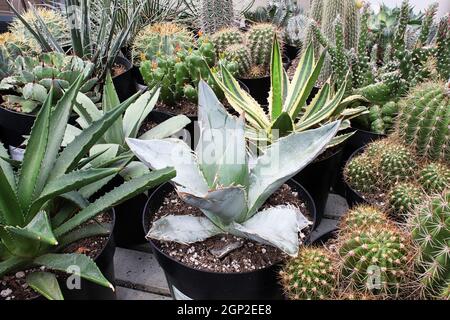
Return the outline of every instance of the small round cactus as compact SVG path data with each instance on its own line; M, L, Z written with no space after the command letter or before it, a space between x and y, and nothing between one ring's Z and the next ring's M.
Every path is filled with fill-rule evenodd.
M412 145L418 156L432 160L439 160L445 163L450 163L450 108L449 89L444 83L434 82L430 82L418 86L412 90L409 97L402 101L400 116L398 120L398 134L407 145Z
M415 259L416 284L422 297L426 297L439 298L448 289L450 272L450 191L446 190L443 194L435 195L430 198L420 206L416 207L416 213L410 217L410 225L412 232L413 243L417 246L417 255Z
M393 296L397 295L405 278L408 266L409 256L409 249L407 239L400 230L393 226L386 224L384 226L372 228L368 230L356 231L349 234L340 240L339 249L339 254L341 258L341 272L343 279L349 287L359 292L370 292L374 294Z
M281 277L281 282L289 299L296 300L316 300L331 299L336 287L337 282L335 273L336 272L331 254L324 249L320 248L302 248L299 252L298 256L288 261L280 273Z
M362 192L369 192L374 190L377 181L376 164L370 156L363 154L355 157L350 161L348 163L344 170L344 174L348 183L357 191Z
M244 44L244 37L243 33L236 28L226 28L217 32L212 35L211 40L215 47L217 55L224 53L228 46L236 44Z
M175 52L192 47L194 42L193 38L190 32L184 27L175 23L166 22L164 23L158 23L147 26L139 32L134 39L132 51L133 59L137 61L153 60L156 56L165 55L173 55Z
M387 217L383 212L376 208L372 206L366 205L361 205L354 208L348 212L342 221L340 227L340 234L347 234L355 231L360 229L360 231L369 229L373 227L381 226L385 225L388 221Z
M248 32L247 40L250 51L253 58L253 62L255 65L264 66L265 70L269 71L272 50L273 38L278 33L276 26L269 23L261 23L253 26Z
M385 148L381 150L379 166L379 173L383 181L387 185L392 185L396 182L405 180L409 178L415 174L417 164L411 151L406 147L398 143L393 142L389 142L385 144Z
M427 192L431 193L435 192L439 193L450 187L450 168L444 164L438 163L428 163L420 172L419 177L419 181L422 186Z
M403 182L394 186L391 190L388 197L390 208L396 213L401 214L405 214L413 210L416 205L422 200L423 192L420 187L413 183L409 182Z
M224 53L224 57L228 60L237 62L239 67L238 74L242 76L248 74L251 68L251 54L245 45L239 44L235 44L228 47Z

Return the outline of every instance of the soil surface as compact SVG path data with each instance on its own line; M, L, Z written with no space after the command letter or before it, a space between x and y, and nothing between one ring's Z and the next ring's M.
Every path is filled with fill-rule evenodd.
M34 291L26 282L26 277L28 274L39 270L39 268L31 268L29 269L9 274L0 279L0 300L30 300L39 297L39 294ZM84 254L95 260L107 244L109 237L105 236L97 236L80 240L71 244L62 250L61 253L75 253ZM108 223L112 222L112 215L105 213L104 214L97 216L95 220L90 220L83 225L94 223ZM59 280L60 279L66 279L67 274L60 272L55 272ZM40 270L45 270L45 268L41 266Z
M187 100L182 100L177 102L173 105L167 105L163 103L160 101L158 101L154 109L160 111L170 113L177 115L196 116L198 111L198 104Z
M185 245L172 242L168 242L154 241L160 250L174 259L190 267L201 270L207 271L229 273L248 272L264 268L280 262L287 256L280 250L268 245L264 245L257 242L227 234L215 236L202 242L189 245ZM177 215L188 215L201 216L203 215L199 209L187 205L179 198L174 190L164 199L163 204L155 215L153 221L170 214ZM307 218L312 221L310 214L307 210L305 203L298 198L298 193L294 191L286 184L280 188L280 190L269 198L261 209L282 204L290 204L298 207ZM217 253L229 246L235 249L224 256L218 257ZM302 231L305 236L309 235L312 227L308 227Z

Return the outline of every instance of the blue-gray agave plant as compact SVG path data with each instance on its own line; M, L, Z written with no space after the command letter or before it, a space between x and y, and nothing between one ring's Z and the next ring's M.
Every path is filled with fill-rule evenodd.
M142 162L153 169L160 169L169 166L176 168L177 174L172 180L180 197L188 204L199 208L206 217L201 217L188 215L180 216L168 215L154 222L147 236L149 238L186 244L202 241L214 235L228 233L277 247L290 255L297 255L299 243L298 233L310 224L297 207L284 205L258 211L268 198L286 182L320 154L338 131L340 124L339 120L316 129L291 134L278 140L267 148L263 154L256 158L248 154L244 132L245 121L243 115L238 118L229 115L207 84L201 81L199 85L199 114L200 140L195 153L182 141L175 139L159 139L149 140L127 139L128 146Z

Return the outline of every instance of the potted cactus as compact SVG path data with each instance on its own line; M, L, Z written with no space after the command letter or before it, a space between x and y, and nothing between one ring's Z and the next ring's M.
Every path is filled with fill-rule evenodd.
M67 90L83 72L88 65L92 71L93 65L89 62L75 56L67 56L61 53L43 53L36 57L28 57L18 56L15 61L9 76L2 79L0 83L0 97L1 101L0 108L0 132L3 143L17 147L22 144L24 135L28 135L34 122L36 115L49 95L50 87L54 86L52 101L56 101L63 95L63 90ZM85 81L80 91L90 97L94 102L98 101L100 97L97 86L99 80L94 76L89 76Z
M139 177L149 173L149 169L138 161L133 161L134 156L130 153L125 138L139 138L145 140L164 138L174 136L182 130L190 121L186 116L182 115L175 116L154 127L150 123L148 116L152 111L159 97L160 89L155 88L144 93L129 106L123 116L119 116L118 120L111 126L89 151L90 156L95 157L91 164L96 167L118 167L122 168L119 174L113 177L102 190L106 191L131 179ZM129 199L115 207L116 216L114 232L115 243L119 246L124 247L145 242L145 235L142 228L142 212L148 197L143 193ZM67 144L76 139L79 134L108 112L116 108L120 103L111 77L108 73L102 96L103 100L99 109L91 100L84 95L80 93L77 99L78 106L74 109L79 117L76 122L82 129L68 125L63 143ZM122 158L120 162L112 160ZM129 162L125 166L122 161Z
M268 108L268 113L251 97L237 86L237 82L225 68L221 68L221 78L217 80L231 106L238 112L244 112L248 121L247 136L254 141L262 140L267 141L269 145L281 137L288 135L293 132L301 132L311 128L315 128L338 119L343 120L341 130L347 129L351 118L366 112L365 107L347 108L352 103L359 100L365 100L360 96L351 96L343 99L346 86L346 80L335 96L332 92L330 83L326 82L311 102L307 102L324 62L325 53L315 62L311 44L303 54L292 81L288 80L281 61L281 51L276 37L274 37L271 59L271 93ZM353 134L351 132L336 136L329 144L326 152L316 161L307 167L294 178L311 193L316 203L319 222L323 214L331 185L338 174L337 169L342 149L342 143Z
M200 139L195 155L183 141L171 139L141 141L134 139L127 139L129 147L142 162L151 168L164 168L169 165L177 169L177 175L172 181L174 185L167 185L158 189L150 198L144 213L144 226L148 232L147 237L158 260L165 272L175 298L186 296L196 299L244 298L251 299L259 298L264 299L281 297L276 282L276 265L286 254L295 255L301 242L298 233L314 223L314 207L305 189L291 180L291 192L285 183L319 154L333 138L340 125L339 121L328 124L320 128L292 134L277 141L259 156L248 155L244 129L245 121L243 115L238 118L229 115L206 83L201 81L199 85L199 109ZM251 258L260 254L269 256L270 263L258 264ZM297 193L287 201L278 201L283 193L294 195L292 189ZM297 154L291 150L306 150Z
M170 168L146 174L138 178L132 179L96 200L89 198L98 189L99 181L112 177L119 172L120 168L92 167L92 159L86 153L139 95L136 95L105 114L80 133L76 139L70 143L61 151L64 134L71 112L86 74L81 74L65 92L53 109L53 86L39 111L28 141L22 161L12 161L6 150L1 144L0 177L0 209L0 277L1 288L10 298L33 299L39 294L49 299L63 299L63 292L72 299L86 299L113 298L114 280L113 264L114 246L110 241L111 225L114 221L113 206L175 176L174 170ZM80 287L70 287L64 273L83 280ZM96 258L101 262L102 271L95 263ZM84 281L93 282L95 286L89 285ZM99 287L105 287L107 291L102 291Z

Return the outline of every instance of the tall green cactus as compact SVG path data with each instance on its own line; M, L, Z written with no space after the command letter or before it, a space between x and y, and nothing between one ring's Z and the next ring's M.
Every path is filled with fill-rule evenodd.
M368 29L368 21L370 14L369 7L365 5L361 18L360 25L360 29L357 48L356 61L353 71L353 75L352 79L354 88L359 88L369 84L373 82L373 76L371 71L369 67L369 62L370 60L367 54Z
M203 31L208 34L212 34L224 28L232 26L234 24L235 16L233 4L233 0L201 0L199 9L200 13L199 20L200 18L200 24Z
M242 44L235 44L228 47L224 54L225 59L231 61L236 61L239 67L238 74L241 76L248 76L248 74L252 65L252 57L250 52L246 46Z
M449 23L450 15L448 14L441 18L439 23L438 28L436 39L436 44L435 55L437 62L437 70L443 80L446 80L450 78L450 27Z
M431 198L416 210L416 214L411 217L410 224L414 243L417 247L417 255L415 261L415 267L417 283L416 284L423 298L424 297L441 298L448 291L450 280L450 254L449 250L450 228L450 191L446 190L443 194L435 196Z
M407 145L411 145L419 156L427 158L431 160L440 160L450 164L450 107L449 90L446 84L438 82L429 82L415 87L410 93L409 97L401 101L401 106L400 115L397 122L398 126L397 133Z
M439 193L444 191L445 189L450 188L450 167L445 165L441 163L432 162L423 167L419 174L419 178L418 179L421 185L426 191L430 193L437 192Z
M313 20L312 24L308 28L306 38L306 43L312 43L313 45L315 58L318 59L321 51L320 44L315 33L314 26L318 26L319 30L321 23L322 19L323 7L323 0L311 0L310 6L309 17ZM306 46L303 46L303 50Z
M274 37L277 33L276 26L268 23L255 24L248 32L247 39L247 44L249 48L252 55L254 65L261 66L267 71L269 71L271 59L272 47Z

